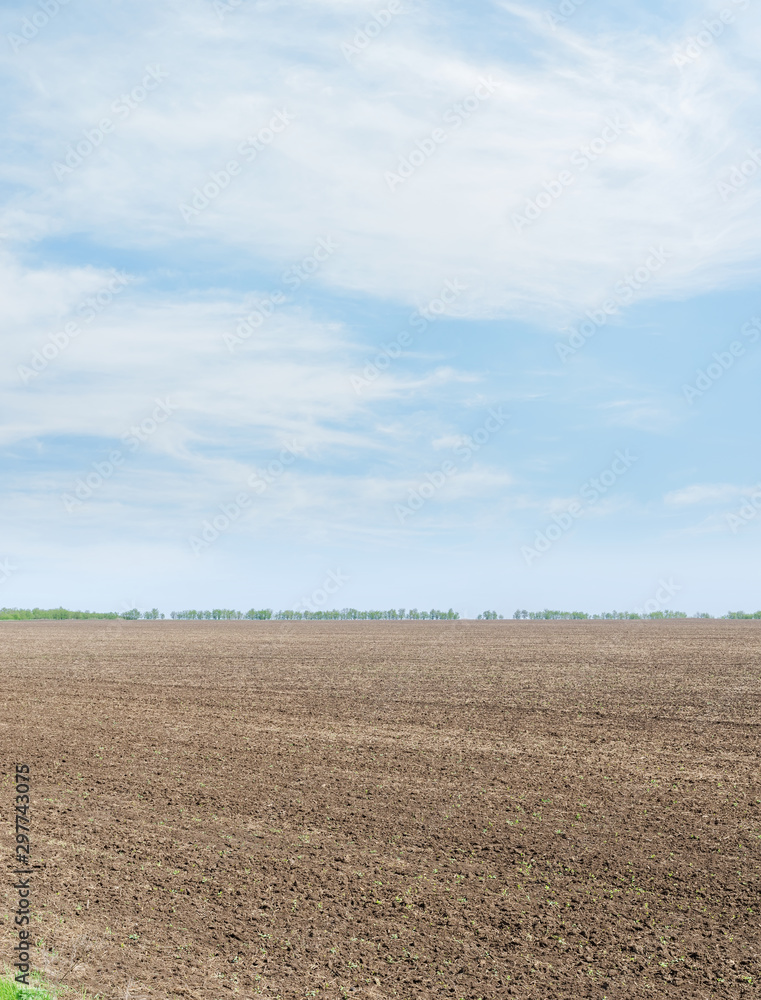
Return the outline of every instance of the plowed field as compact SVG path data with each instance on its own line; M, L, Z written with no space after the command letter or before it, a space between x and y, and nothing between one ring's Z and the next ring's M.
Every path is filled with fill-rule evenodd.
M761 679L761 623L736 621L634 622L69 622L4 622L0 627L5 814L2 846L11 871L12 763L27 760L32 770L35 937L42 942L33 960L52 979L108 997L430 998L737 998L758 996L761 937L759 736ZM2 959L11 962L11 876L3 882Z

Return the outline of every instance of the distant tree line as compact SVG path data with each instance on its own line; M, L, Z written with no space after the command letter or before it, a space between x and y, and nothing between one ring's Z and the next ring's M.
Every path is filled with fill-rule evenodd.
M426 611L400 609L361 611L350 607L342 610L322 611L303 611L285 610L275 612L271 609L252 609L244 613L233 609L189 610L170 613L169 618L176 620L458 620L461 616L451 608L447 611L433 609ZM150 611L142 612L135 608L124 612L105 612L71 611L61 608L47 610L39 609L0 608L0 620L61 619L113 619L136 620L163 620L166 616L155 608Z
M459 620L461 615L450 608L447 612L434 609L427 611L396 609L384 611L363 611L348 608L338 611L301 611L287 610L274 612L270 609L252 609L244 613L233 609L191 610L170 613L169 618L176 620L400 620ZM71 611L63 608L45 609L0 608L0 620L82 619L164 620L166 616L156 608L144 612L134 609L120 613L112 612ZM647 620L696 618L701 619L714 619L712 615L704 612L689 616L684 612L664 610L650 613L622 612L615 611L593 614L577 611L571 612L548 610L533 612L518 609L513 613L513 619L541 620ZM721 620L736 619L761 619L761 611L750 613L738 611L721 616ZM478 615L478 620L504 620L504 616L494 611L486 611Z
M0 608L0 620L64 619L116 619L122 616L115 612L102 613L83 611L70 611L63 608L47 609L33 608L35 609Z
M513 615L513 619L546 620L646 620L685 619L690 617L698 619L714 619L709 613L701 612L689 617L685 612L668 610L656 611L650 613L622 612L615 611L596 614L590 614L578 611L570 612L547 610L539 612L529 612L525 610L516 610ZM755 613L731 612L720 618L725 619L761 619L761 611ZM494 613L487 612L478 618L497 617Z
M227 609L217 609L210 611L199 611L191 610L171 613L171 619L192 620L226 620L230 619L277 620L456 620L460 618L459 614L451 609L445 612L438 610L424 611L400 609L393 609L385 611L361 611L351 608L341 610L323 611L300 611L288 610L273 612L272 609L253 610L243 613Z

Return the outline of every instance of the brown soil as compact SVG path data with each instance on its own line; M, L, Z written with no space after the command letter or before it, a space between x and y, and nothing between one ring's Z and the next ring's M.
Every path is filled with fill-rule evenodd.
M18 759L33 767L36 936L43 941L34 962L52 978L110 997L425 998L737 998L757 996L759 977L759 695L761 691L761 622L505 622L204 622L21 622L0 625L3 673L2 743L6 816L12 813L10 772ZM12 888L5 880L2 957L10 961ZM10 823L2 823L5 858L12 857Z

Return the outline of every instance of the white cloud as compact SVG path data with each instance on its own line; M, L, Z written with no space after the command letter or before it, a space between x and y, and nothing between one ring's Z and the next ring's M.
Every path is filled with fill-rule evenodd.
M717 484L693 484L687 487L666 494L664 501L668 506L682 507L691 505L712 503L716 504L720 503L725 504L751 492L753 488L746 488L731 484L721 483Z
M688 467L708 482L672 492L661 505L660 457L687 420L675 402L687 354L652 365L652 343L618 380L612 369L625 358L611 334L637 299L696 295L756 276L761 248L761 172L721 194L754 145L758 74L748 61L761 39L757 10L680 72L672 52L693 30L693 21L676 21L657 37L644 30L594 35L584 14L552 33L538 7L504 6L502 27L513 35L509 54L479 23L478 49L446 9L408 8L351 63L339 49L378 7L358 0L244 0L220 20L210 0L135 1L92 11L72 3L7 63L2 179L9 195L0 216L0 286L7 326L0 377L8 413L0 439L13 470L1 511L18 526L19 548L45 579L41 540L64 568L76 551L112 553L130 537L187 577L187 535L290 443L304 450L210 554L204 565L239 560L239 581L269 545L271 564L301 560L305 545L361 540L400 551L406 545L392 508L471 436L495 401L514 401L516 418L499 444L462 468L403 529L414 535L468 540L471 532L518 536L598 466L600 441L621 426L639 456L644 433L652 446L640 476L590 510L585 536L617 530L634 547L646 529L631 514L683 523L698 504L734 502L747 490L718 483L696 458ZM562 371L520 324L465 324L461 319L528 318L549 327L576 325L611 298L619 308L610 329ZM156 399L171 400L174 411L75 514L64 512L59 496L153 412ZM225 340L328 237L338 246L271 318L230 352ZM111 260L130 270L133 280L86 324L81 306L112 279ZM113 110L151 65L169 74L126 115ZM436 315L452 317L421 330L411 320L443 293L465 285ZM551 201L520 233L510 219L544 192ZM208 206L185 221L179 207L211 181ZM391 192L386 176L411 156L424 161ZM392 346L380 372L357 390L350 379L374 365L385 343ZM57 178L52 166L84 139L80 162ZM47 365L24 385L17 370L45 349ZM28 7L0 10L0 30L15 30ZM83 331L54 352L63 325L78 317ZM482 77L495 80L494 92L463 107ZM106 115L115 121L88 154L86 143ZM253 135L263 148L250 164L239 149ZM712 334L687 320L675 338ZM277 112L294 119L283 131L266 132ZM413 338L399 353L399 323Z
M450 435L452 434L439 437L432 441L432 447L437 450L447 449L452 450L465 446L468 440L467 435Z
M27 86L18 113L35 123L37 149L6 168L18 184L32 183L40 192L26 199L26 210L65 231L85 227L95 240L115 234L136 247L201 237L228 253L296 261L322 232L333 231L343 249L316 278L321 284L420 305L436 293L444 276L456 276L479 291L459 304L474 316L522 315L559 323L598 302L656 245L674 253L669 263L637 291L637 297L672 295L729 283L757 270L760 246L761 173L725 202L716 191L721 172L742 161L754 139L748 110L759 87L735 52L740 34L728 35L686 71L674 66L671 45L654 39L581 38L570 26L552 37L540 29L553 61L510 65L470 58L465 51L434 49L411 17L376 39L357 68L346 63L337 47L361 10L353 4L335 4L336 20L319 24L293 19L291 7L244 5L220 25L209 4L157 11L137 2L129 17L147 13L161 41L146 52L144 35L132 31L94 51L92 37L72 38L65 50L54 47L52 34L42 35L16 58L16 73ZM50 163L87 125L95 123L148 62L161 62L171 77L63 183L54 182ZM177 204L234 157L240 142L285 106L295 121L188 227ZM448 133L433 155L392 196L383 178L438 126ZM509 220L568 168L573 181L534 224L517 233ZM607 118L623 115L632 125L585 169L573 166L572 155L602 134ZM497 87L458 128L443 121L449 109L469 97L481 76L494 77ZM91 68L83 80L62 70L86 54ZM758 36L758 15L748 10L743 19L743 40ZM226 44L210 42L209 31L215 23ZM291 70L286 54L299 52L300 63Z

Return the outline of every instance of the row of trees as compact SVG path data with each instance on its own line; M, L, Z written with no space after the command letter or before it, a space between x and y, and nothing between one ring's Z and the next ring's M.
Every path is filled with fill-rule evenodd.
M347 608L340 611L301 611L287 610L275 612L271 609L252 609L245 613L233 609L192 610L171 613L169 617L176 620L431 620L459 620L461 615L450 608L447 612L434 609L427 611L396 609L385 611L363 611ZM155 608L144 613L135 608L121 613L107 612L71 611L63 608L47 609L0 608L0 620L71 619L163 620L166 616ZM519 609L512 615L513 619L541 620L639 620L684 619L689 617L685 612L667 610L641 614L634 612L607 612L595 614L549 610L534 612ZM728 613L721 619L761 619L761 611L750 613L738 611ZM486 611L478 615L478 620L503 620L504 616L494 611ZM694 618L711 620L714 616L707 613L697 613Z
M598 614L590 614L583 612L566 612L547 610L540 612L529 612L525 610L516 610L513 615L513 619L546 620L650 620L675 619L685 619L689 617L685 612L668 610L656 611L648 613L624 612L615 611ZM761 619L761 611L754 613L730 612L721 619ZM690 617L700 619L714 619L709 613L702 612ZM478 618L497 617L494 613L487 613Z
M458 620L461 616L451 608L447 611L433 609L426 611L400 609L361 611L350 607L342 610L322 611L303 611L285 610L275 612L271 609L252 609L245 613L232 609L188 610L170 613L170 619L179 620L393 620ZM49 609L34 609L0 608L0 620L63 619L113 619L136 620L163 620L166 616L157 609L142 612L135 608L121 613L113 612L104 613L72 611L63 608Z
M171 613L171 619L190 620L226 620L230 619L277 620L457 620L461 616L450 608L447 612L434 609L427 611L396 609L384 611L361 611L351 608L341 610L323 611L300 611L288 610L273 612L272 609L250 610L244 613L227 609L217 609L210 611L201 611L191 610Z
M115 612L102 613L83 611L70 611L64 608L44 609L37 608L31 609L7 608L0 608L0 620L71 619L116 619L122 616Z

